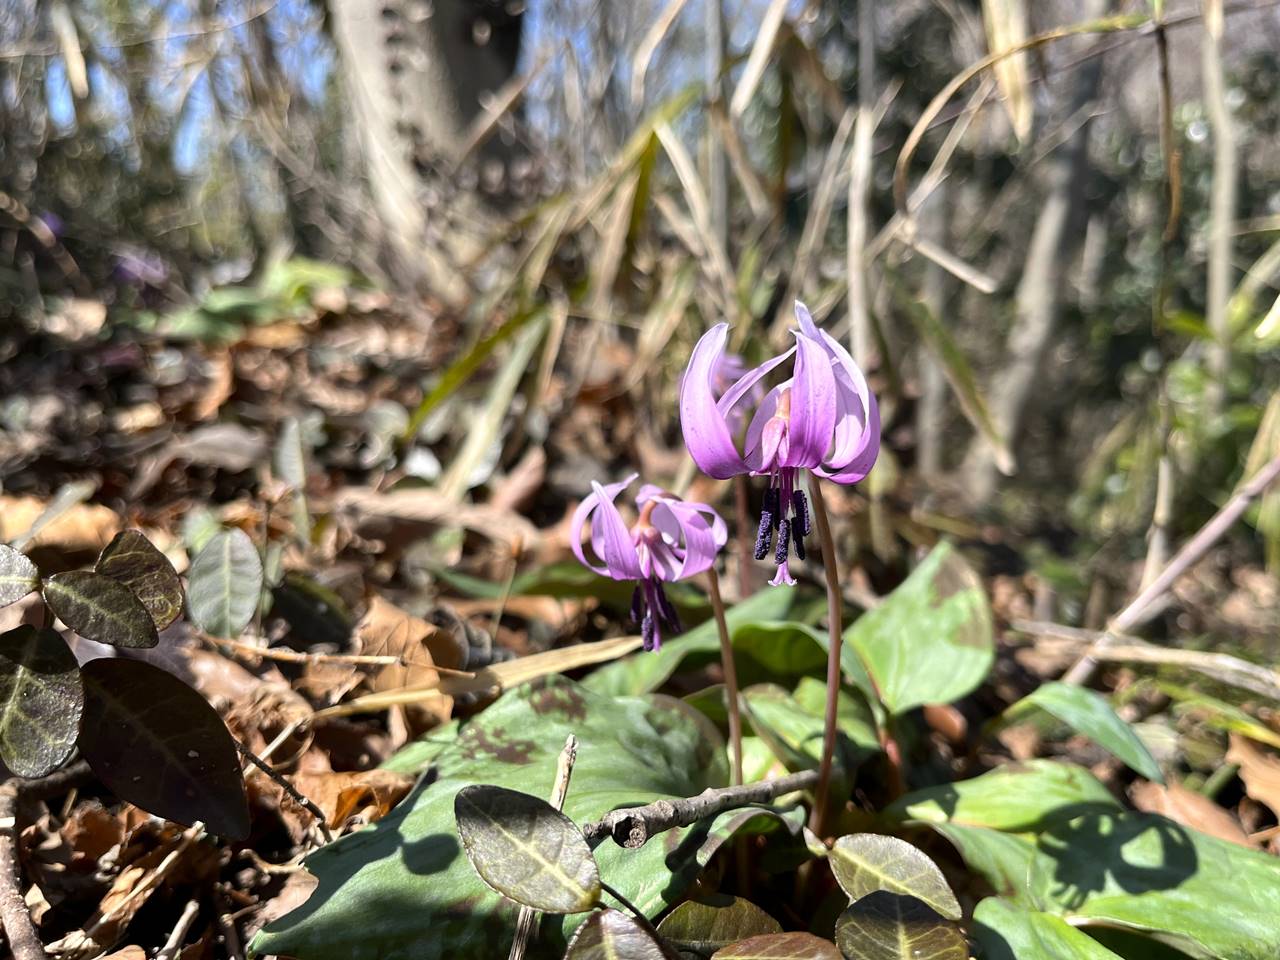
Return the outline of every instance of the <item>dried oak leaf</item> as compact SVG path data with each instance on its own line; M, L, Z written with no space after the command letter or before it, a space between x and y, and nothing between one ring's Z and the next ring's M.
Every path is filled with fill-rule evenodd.
M1251 741L1238 734L1231 734L1230 745L1225 757L1226 762L1238 764L1239 774L1248 796L1271 809L1276 815L1280 817L1280 759L1265 753Z
M1206 834L1246 847L1253 848L1253 844L1234 817L1207 797L1174 783L1164 786L1150 781L1140 781L1131 788L1131 797L1136 808L1145 812L1156 813Z
M412 788L414 777L380 769L364 771L349 772L300 773L291 778L298 791L318 805L331 825L337 829L354 817L359 817L363 823L373 822L385 816Z

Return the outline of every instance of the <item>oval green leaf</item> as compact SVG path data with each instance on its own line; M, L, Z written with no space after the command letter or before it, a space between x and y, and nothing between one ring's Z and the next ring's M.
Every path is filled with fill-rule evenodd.
M62 638L53 630L23 625L0 635L0 757L16 775L31 778L41 777L55 769L69 757L74 747L83 707L84 695L76 659Z
M678 950L706 955L734 943L751 937L782 932L781 924L757 905L745 899L721 894L717 894L700 900L690 900L677 906L658 926L658 932Z
M1087 934L1073 927L1059 916L1027 909L1003 898L989 897L978 904L974 912L974 934L985 960L1017 960L1024 957L1052 957L1056 960L1120 960L1117 954L1101 945Z
M249 833L249 816L242 772L235 743L219 716L202 696L178 678L151 664L129 659L96 659L84 665L82 672L85 690L83 721L79 741L80 750L98 778L118 796L155 815L188 825L202 820L211 832L242 840Z
M0 608L9 605L26 596L39 587L39 574L33 562L22 552L6 544L0 544Z
M1054 681L1042 685L1032 693L1010 706L1000 718L1002 723L1014 723L1041 709L1077 732L1089 738L1147 779L1164 784L1163 774L1157 762L1130 726L1117 715L1102 695L1079 686Z
M81 636L87 639L126 648L153 648L158 642L156 627L148 611L128 587L102 574L85 571L71 571L53 576L44 582L43 593L47 604L63 622Z
M879 890L884 890L917 898L942 916L954 920L960 920L962 913L955 896L937 865L925 854L909 843L896 837L872 834L858 834L839 837L830 852L829 861L836 879L852 902Z
M191 618L200 629L215 637L238 637L253 618L261 596L263 581L263 569L260 555L247 535L237 527L217 532L203 547L192 562L189 574L188 598Z
M841 954L833 943L808 933L794 932L788 933L771 934L753 937L725 947L713 954L713 960L841 960Z
M631 918L616 910L605 909L594 913L583 923L570 942L563 960L669 960L669 956L644 928Z
M591 851L574 822L542 799L498 786L476 785L459 790L454 802L455 817L462 844L474 869L491 888L509 899L545 913L570 914L589 910L598 902L601 890L599 870Z
M137 530L126 530L119 532L102 552L95 566L95 571L122 584L132 591L149 613L157 630L163 630L175 621L181 612L183 601L183 592L178 575L165 555Z
M881 890L862 898L845 910L837 921L835 940L846 960L919 960L926 957L930 960L969 960L967 941L956 924L944 918L918 899Z
M970 693L984 681L994 660L994 638L990 609L981 579L955 549L945 542L939 545L884 602L855 621L844 636L874 679L886 708L895 715L926 704L949 703Z

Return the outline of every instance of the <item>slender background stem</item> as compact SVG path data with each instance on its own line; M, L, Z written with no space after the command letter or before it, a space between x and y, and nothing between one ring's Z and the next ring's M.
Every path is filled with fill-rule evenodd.
M743 782L742 733L738 687L734 657L716 570L713 565L707 572L710 597L719 633L723 672L727 700L729 733L732 752L732 785L739 785Z

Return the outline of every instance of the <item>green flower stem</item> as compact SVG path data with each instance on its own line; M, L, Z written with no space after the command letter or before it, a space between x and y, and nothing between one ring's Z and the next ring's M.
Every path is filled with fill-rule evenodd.
M829 639L826 699L823 742L814 806L811 813L810 828L816 836L822 837L827 815L827 806L830 789L831 771L836 746L838 699L841 681L841 648L843 631L842 606L834 544L825 503L818 478L810 475L810 489L815 522L820 541L828 598Z
M733 760L731 785L741 785L743 781L742 731L739 703L739 694L734 657L716 568L712 566L707 572L710 598L719 634L723 673L726 690L729 732Z

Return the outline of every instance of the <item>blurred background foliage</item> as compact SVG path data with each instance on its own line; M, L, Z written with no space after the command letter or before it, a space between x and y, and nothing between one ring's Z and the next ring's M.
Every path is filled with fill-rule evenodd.
M11 358L22 337L101 310L96 337L232 340L253 326L326 310L325 290L382 290L404 322L436 333L442 366L426 372L424 402L391 418L412 436L440 437L439 412L478 369L494 369L495 402L473 392L501 435L539 436L549 362L581 389L594 359L623 343L630 359L624 384L668 444L676 440L673 393L688 347L711 322L729 320L739 349L754 355L784 337L792 298L803 297L837 337L849 340L884 399L887 453L867 489L910 540L912 524L983 534L937 516L1000 519L1010 543L1071 593L1089 578L1053 567L1052 555L1153 567L1228 496L1244 475L1280 452L1277 283L1280 276L1280 9L1272 2L1096 0L732 0L3 0L0 4L0 308ZM441 486L455 497L483 482L485 456L456 436ZM992 52L1049 33L966 81L935 111L929 105L951 79ZM1280 494L1255 509L1273 571L1280 562ZM870 544L884 558L892 553L873 516Z

